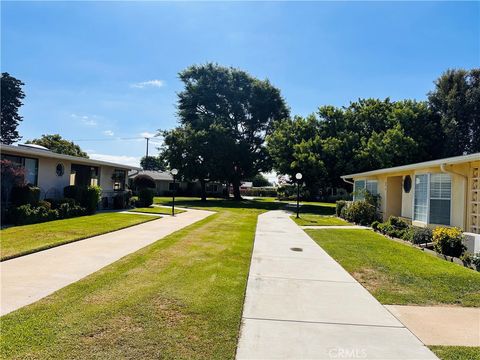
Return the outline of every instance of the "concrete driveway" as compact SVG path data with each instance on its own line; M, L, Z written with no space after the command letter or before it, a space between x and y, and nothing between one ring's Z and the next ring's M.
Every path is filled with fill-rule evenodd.
M32 303L114 262L121 258L146 246L172 233L207 217L214 212L190 209L173 217L169 216L142 224L57 247L6 261L0 263L1 282L0 307L0 316Z
M237 359L340 359L344 358L369 359L437 359L435 355L426 347L382 305L290 219L288 214L281 211L271 211L259 216L243 313L241 333L237 351Z

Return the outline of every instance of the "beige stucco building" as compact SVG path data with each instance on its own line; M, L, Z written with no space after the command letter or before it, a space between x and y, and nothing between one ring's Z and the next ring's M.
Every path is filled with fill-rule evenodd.
M354 194L362 194L360 190L365 189L380 196L379 210L385 220L390 216L399 216L411 220L413 225L420 226L429 226L442 225L459 227L465 232L480 234L480 153L442 159L396 167L346 175L342 176L343 180L354 183ZM354 195L355 200L363 195Z
M21 167L25 168L26 174L26 182L39 187L41 191L41 198L59 198L63 197L63 189L69 185L77 185L81 186L98 185L102 188L102 198L101 207L108 207L112 205L113 197L120 192L125 191L127 176L128 171L134 169L140 170L140 168L132 166L55 153L47 149L38 146L26 145L13 146L1 144L0 148L2 160L8 160Z

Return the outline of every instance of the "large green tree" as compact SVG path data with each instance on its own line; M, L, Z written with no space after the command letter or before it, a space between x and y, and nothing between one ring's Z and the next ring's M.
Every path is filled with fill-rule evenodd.
M25 96L22 87L24 83L12 76L8 72L3 72L0 79L1 87L0 95L1 99L1 111L0 115L1 119L0 142L6 144L11 144L21 139L21 137L16 129L23 118L18 112L19 108L23 105L22 100Z
M430 105L435 114L439 115L444 138L442 142L444 156L449 156L460 155L464 153L469 153L480 152L480 67L469 71L461 69L457 70L448 70L439 77L435 82L435 88L428 96Z
M225 170L229 166L228 159L225 155L231 146L225 129L212 123L207 130L194 129L188 125L178 127L171 130L163 131L164 144L161 150L161 157L170 169L176 168L179 172L179 177L185 180L192 181L199 181L201 186L201 199L206 201L206 184L212 180L226 180Z
M150 170L155 171L164 170L164 168L163 163L161 158L157 156L143 156L140 161L140 166L141 166L143 170Z
M265 137L272 131L273 122L289 117L289 110L278 89L273 86L268 80L260 80L239 69L208 63L208 64L191 66L179 74L180 79L184 84L184 90L178 94L178 113L181 131L197 133L216 131L223 135L223 145L219 148L210 136L203 146L212 148L209 153L217 153L220 159L216 165L216 169L221 169L221 174L217 180L225 180L233 185L234 198L240 199L239 185L242 179L252 177L262 171L270 171L271 165L265 146ZM210 160L202 157L204 162ZM208 170L211 179L213 174ZM186 140L192 139L189 135Z
M56 153L87 158L88 158L87 153L82 150L79 145L67 140L62 138L60 134L51 134L49 135L43 135L39 138L27 141L26 144L34 144L38 145L43 146Z

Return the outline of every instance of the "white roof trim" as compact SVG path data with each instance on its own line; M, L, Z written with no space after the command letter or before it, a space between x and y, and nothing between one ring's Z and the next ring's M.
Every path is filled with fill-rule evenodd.
M80 164L96 166L106 166L113 167L121 169L130 170L130 169L137 170L141 170L141 168L133 166L91 159L67 155L63 154L59 154L49 150L35 149L36 148L14 146L10 145L0 144L0 150L2 153L18 155L22 156L39 157L50 158L69 161Z
M371 176L394 172L398 172L414 170L424 168L439 166L443 164L449 165L454 164L470 162L475 161L480 161L480 153L476 153L472 154L447 158L441 159L418 163L400 166L390 168L380 169L365 172L346 175L342 175L341 178L346 179L357 177L367 176Z

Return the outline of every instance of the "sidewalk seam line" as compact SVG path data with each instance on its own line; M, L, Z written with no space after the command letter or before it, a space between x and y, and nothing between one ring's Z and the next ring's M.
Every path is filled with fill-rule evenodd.
M265 318L249 317L243 317L243 319L250 320L268 321L283 322L305 323L316 324L338 325L353 326L371 327L390 328L396 328L400 329L407 328L401 323L400 322L401 326L387 325L375 325L365 324L347 323L343 323L319 321L298 320L284 319Z

